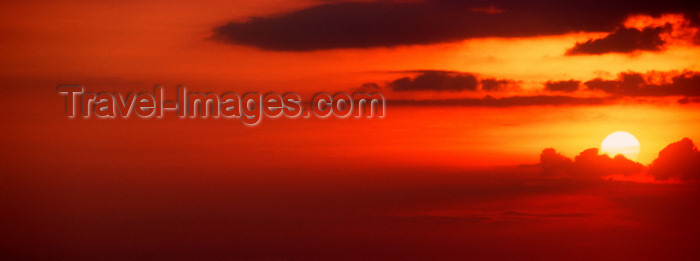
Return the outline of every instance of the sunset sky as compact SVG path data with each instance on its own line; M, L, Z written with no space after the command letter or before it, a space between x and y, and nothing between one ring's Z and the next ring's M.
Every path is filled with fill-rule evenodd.
M0 2L0 106L3 110L0 167L0 258L172 259L178 257L217 259L504 259L516 257L558 259L572 255L587 259L697 259L700 222L696 199L700 198L700 154L693 143L700 141L700 4L687 1L469 1L435 0L400 1L270 0L245 1L27 1ZM384 119L265 119L253 128L228 119L140 119L68 119L65 114L65 97L57 93L57 85L81 85L92 92L149 92L158 84L173 98L179 85L203 92L297 92L307 101L317 92L379 92L387 99ZM585 150L599 149L604 138L617 130L630 133L640 142L638 159L620 159Z

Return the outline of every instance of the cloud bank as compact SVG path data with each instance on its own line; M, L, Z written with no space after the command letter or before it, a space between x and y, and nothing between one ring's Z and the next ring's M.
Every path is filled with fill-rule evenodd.
M430 70L415 70L402 72L417 75L397 78L381 84L372 82L364 84L353 90L360 92L384 92L389 98L389 104L405 106L459 106L476 107L555 106L603 105L617 102L628 98L647 97L679 97L678 104L691 104L700 102L700 72L691 71L679 72L674 71L641 73L632 71L620 73L616 79L610 80L597 78L582 82L577 80L555 81L546 81L540 91L523 91L516 80L509 79L483 78L476 74L465 72ZM409 99L396 97L392 98L393 94L418 92L421 91L441 92L449 95L446 99ZM458 92L464 92L472 94L483 94L481 98L462 98L458 97L450 98L449 96Z
M562 34L575 31L598 32L611 32L630 14L641 14L658 15L664 13L683 13L695 25L700 20L697 16L700 6L695 2L675 0L659 2L642 2L628 3L604 1L573 1L563 2L551 0L520 1L510 0L468 1L435 0L419 2L396 1L327 3L291 12L264 17L254 17L242 22L229 22L215 28L211 38L224 43L251 46L266 50L287 51L307 51L342 48L363 48L442 43L481 37L526 37ZM582 53L610 45L620 38L627 38L626 31L621 31L606 40L596 40L575 49L574 53Z
M669 145L659 152L659 156L647 167L632 161L619 154L611 159L608 155L600 155L597 148L586 149L578 155L573 160L557 152L552 148L544 149L540 156L540 165L543 177L554 178L581 178L598 179L609 175L618 174L627 175L645 172L658 180L666 180L670 179L687 182L700 181L700 152L691 139L685 138Z
M425 71L413 79L408 77L404 77L393 81L389 83L389 87L396 91L420 91L424 90L445 91L462 91L466 90L473 91L477 89L478 83L477 79L473 74L465 73L458 73L443 71Z
M612 158L605 154L600 155L597 148L586 149L572 160L558 153L553 148L547 148L541 153L540 160L540 165L542 168L542 175L549 177L593 178L601 178L608 175L619 174L627 175L639 173L644 170L644 166L636 162L630 160L621 155L618 155Z
M660 152L658 157L651 165L649 169L649 174L660 180L676 179L686 181L692 181L690 180L700 181L700 153L691 139L685 138L680 141L671 144L666 147Z
M612 103L615 99L613 98L586 97L576 97L556 95L513 96L497 98L488 95L482 98L469 98L455 99L433 100L410 100L402 99L390 100L386 103L393 106L453 106L476 107L505 107L528 106L562 106L585 105L599 105Z
M545 90L549 91L568 92L574 92L578 90L579 89L580 81L570 80L566 81L549 81L545 83Z
M617 80L604 80L599 78L593 79L584 83L588 90L601 91L612 95L623 96L685 96L687 97L700 96L700 72L688 71L674 75L671 73L649 73L645 74L634 72L621 73ZM664 78L664 80L655 82L650 79L656 77Z
M648 27L641 30L634 28L619 28L612 33L600 39L592 39L582 43L578 43L572 48L566 52L566 55L596 55L608 53L631 53L637 51L660 51L666 43L660 36L664 31L668 31L668 27Z

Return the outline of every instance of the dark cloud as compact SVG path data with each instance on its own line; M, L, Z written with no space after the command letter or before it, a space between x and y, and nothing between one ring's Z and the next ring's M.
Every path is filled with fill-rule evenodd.
M678 103L682 104L695 103L700 103L700 97L685 97L678 100Z
M585 1L565 2L550 0L520 1L511 0L441 1L418 2L362 2L328 3L291 12L265 17L253 17L243 22L231 22L215 28L211 38L226 43L253 46L261 49L285 51L306 51L326 49L349 48L388 47L403 45L440 43L480 37L523 37L559 34L575 31L611 31L624 20L629 13L644 13L654 15L669 12L683 13L694 22L700 20L696 15L700 5L691 1L672 0L660 2L655 1L628 3L604 1Z
M602 91L608 93L613 93L618 89L619 83L618 81L614 80L603 80L599 78L595 78L597 79L590 80L584 83L585 86L590 90L597 90Z
M609 80L595 79L585 82L584 85L590 90L595 90L619 96L682 96L693 97L700 96L700 72L687 71L668 78L668 80L661 83L653 83L648 81L649 75L633 72L621 73L617 80Z
M660 152L658 157L651 165L649 169L649 174L660 180L677 179L685 181L695 180L696 181L700 181L700 153L691 139L685 138L680 141L671 144L666 147Z
M612 158L605 154L600 155L597 148L586 149L572 160L556 152L554 149L549 148L542 151L540 158L540 165L542 168L542 175L549 177L562 177L585 178L600 178L608 175L617 174L628 175L643 172L644 166L636 162L630 160L621 155L618 155Z
M481 85L481 89L484 91L504 91L508 90L517 89L518 87L516 82L511 80L500 79L490 78L486 78L488 79L483 79L480 81Z
M574 92L578 90L580 83L580 81L570 80L566 81L549 81L545 83L545 90L551 91L570 92Z
M486 78L482 79L478 79L477 75L470 73L454 71L432 70L406 70L399 73L418 74L414 77L403 77L392 81L387 84L388 88L398 92L409 91L475 91L479 90L479 85L481 86L480 90L484 91L495 92L514 90L518 90L520 88L517 81L506 79ZM365 89L363 86L359 89Z
M628 175L642 172L646 167L636 162L630 160L621 155L611 158L607 155L600 155L598 149L594 148L583 151L577 156L573 160L558 153L553 148L548 148L543 150L540 156L540 165L543 176L551 178L600 178L607 175L616 174ZM690 138L685 138L680 141L673 143L669 145L659 152L659 157L647 168L647 173L658 180L663 180L674 179L684 181L700 181L700 152L693 142Z
M376 83L372 82L368 82L361 85L359 88L355 89L355 92L368 93L372 93L377 92L381 90L381 87Z
M477 107L504 107L527 106L561 106L584 105L596 105L607 104L615 100L614 98L607 98L589 97L589 98L565 96L550 96L541 95L537 96L515 96L496 98L489 96L482 98L449 99L439 100L389 100L388 104L392 105L407 106L454 106Z
M390 82L388 86L395 91L422 91L426 90L441 91L466 91L464 90L475 91L479 83L473 74L465 73L459 73L443 71L424 71L414 78L404 77Z
M575 80L559 81L548 81L544 83L544 90L548 91L572 93L580 90L599 91L618 97L665 96L683 96L691 98L679 101L684 104L698 100L691 97L700 97L700 72L693 71L677 72L672 71L666 72L658 72L654 71L646 73L632 72L621 72L615 80L606 80L597 78L583 82ZM518 84L515 80L488 78L478 79L477 74L453 71L429 70L407 70L400 73L417 74L417 76L400 78L392 81L387 84L388 89L400 92L411 91L498 91L519 90ZM561 96L548 96L562 100ZM378 85L371 88L379 88ZM367 89L366 86L359 89Z
M573 165L573 161L569 158L558 153L552 148L547 148L542 151L540 158L540 167L541 165L543 175L551 177L559 177L567 175Z
M591 39L585 42L576 43L575 46L567 51L565 55L595 55L609 53L631 53L637 51L660 51L664 47L665 43L660 36L663 32L670 30L670 27L656 27L654 28L648 27L641 30L634 28L620 28L603 38L597 39Z
M398 92L428 91L449 92L467 91L475 93L479 91L492 92L515 90L519 89L518 83L514 80L487 78L479 80L475 74L452 71L428 70L407 70L400 73L418 74L416 76L399 78L389 82L384 87L372 82L363 84L353 90L357 92L376 92L384 89L388 89ZM453 106L476 107L504 107L527 106L561 106L584 105L600 105L614 102L619 97L578 97L563 95L508 96L497 98L487 94L482 98L457 98L412 100L404 99L389 99L388 104L402 106ZM572 79L571 81L553 82L548 83L551 90L561 90L569 92L575 91L581 83Z
M480 79L476 74L454 71L428 70L407 70L399 72L414 75L399 78L381 85L376 83L366 83L354 90L360 92L375 92L383 90L391 90L397 92L431 91L442 92L456 92L465 91L484 94L483 98L451 98L428 100L419 100L389 99L390 104L409 106L454 106L487 107L540 106L593 105L609 104L627 97L649 97L684 96L677 101L682 104L693 103L700 101L700 72L691 71L681 72L657 72L653 71L648 73L628 72L620 73L616 80L605 80L598 78L583 82L575 80L545 82L543 90L551 92L563 92L559 95L526 95L504 96L496 98L486 94L490 92L519 91L518 81L506 79L486 78ZM572 94L584 90L602 92L610 95L606 97L588 97ZM571 95L562 93L572 93Z

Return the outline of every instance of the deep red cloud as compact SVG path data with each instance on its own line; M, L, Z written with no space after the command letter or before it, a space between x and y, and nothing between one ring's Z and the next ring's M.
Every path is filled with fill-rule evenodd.
M648 82L649 75L636 72L631 72L621 73L617 80L604 80L597 78L584 83L588 90L595 90L618 96L684 96L689 97L700 96L700 72L691 71L687 71L671 77L667 82L661 83Z
M613 102L617 99L613 97L608 98L592 97L576 97L556 95L516 96L512 96L499 98L495 98L487 94L485 97L481 98L444 99L442 100L407 100L403 99L387 101L387 104L401 106L454 106L477 107L504 107L527 106L564 106L587 105L597 105L608 104Z
M589 178L600 178L608 175L617 174L628 175L643 172L644 166L636 162L630 160L621 155L618 155L612 158L605 154L600 155L597 148L586 149L572 160L558 153L553 148L549 148L542 151L540 158L540 165L542 168L542 175L549 177Z
M481 79L481 89L484 91L504 91L508 90L517 89L518 87L516 81L512 80L499 79L491 78Z
M691 139L685 138L680 141L671 144L666 147L660 152L658 157L651 165L649 169L649 174L653 175L656 179L661 180L676 179L685 181L700 180L700 152Z
M420 91L424 90L447 91L461 91L468 90L472 91L477 90L478 82L475 76L469 73L461 73L442 71L423 71L422 73L414 78L404 77L393 81L389 83L389 87L396 91Z
M570 80L566 81L549 81L545 83L545 90L549 91L568 92L574 92L578 90L579 89L580 81Z
M585 42L576 43L575 46L567 51L565 55L596 55L608 53L631 53L637 51L658 51L662 50L666 42L662 40L660 35L671 28L667 26L665 27L648 27L641 30L634 28L620 28L605 37L597 39L591 39Z
M550 0L520 1L510 0L490 0L460 1L434 0L419 2L388 1L372 2L328 3L292 12L265 17L253 17L243 22L230 22L215 28L212 39L228 44L246 45L268 50L289 51L308 51L325 49L387 47L418 44L430 44L482 37L524 37L561 34L577 31L599 32L612 31L630 14L684 13L688 19L697 24L698 20L697 13L700 7L697 3L677 0L636 2L632 3L604 1L569 1L565 2Z

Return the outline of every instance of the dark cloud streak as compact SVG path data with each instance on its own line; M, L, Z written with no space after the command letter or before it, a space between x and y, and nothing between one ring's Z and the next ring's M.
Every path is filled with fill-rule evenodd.
M628 175L643 172L644 166L636 162L630 160L621 155L618 155L612 158L604 154L599 154L598 148L593 148L585 150L578 155L572 160L558 153L553 148L549 148L542 151L540 158L540 164L542 168L542 174L547 177L584 178L600 178L607 175L618 174Z
M574 92L578 90L579 89L580 81L570 80L566 81L550 81L545 83L545 90L549 91L568 92Z
M488 79L482 79L481 82L481 89L484 91L504 91L508 90L517 89L518 87L516 82L512 80L508 80L491 78L486 78Z
M700 181L700 152L691 139L685 138L680 141L671 144L666 147L660 152L658 157L652 164L649 169L649 174L653 176L658 180L667 180L671 178L686 181L692 181L690 180Z
M700 72L688 71L669 77L667 82L659 83L655 83L648 81L649 75L633 72L621 73L617 80L610 80L594 79L584 83L588 90L595 90L618 96L629 96L633 97L642 96L680 96L693 97L700 96Z
M481 98L448 99L438 100L390 100L386 103L393 106L454 106L477 107L505 107L528 106L563 106L586 105L599 105L608 104L614 101L614 98L581 97L561 96L554 96L538 95L536 96L515 96L499 98L488 96Z
M662 40L660 35L671 28L659 27L653 28L649 27L642 30L641 31L635 28L621 28L616 30L612 33L600 39L591 39L585 42L578 43L572 48L566 52L566 55L596 55L608 53L632 53L638 51L661 51L666 43Z
M465 73L458 73L442 71L424 71L419 75L412 79L408 77L404 77L393 81L389 83L389 87L396 91L421 91L425 90L442 91L462 91L466 90L471 91L475 91L478 86L478 82L476 78L473 74Z
M560 34L575 31L612 31L628 14L637 13L658 14L668 12L681 12L697 23L698 4L685 1L618 3L607 1L591 1L563 2L550 0L522 1L507 0L497 1L442 1L419 2L370 2L328 3L292 12L266 17L253 17L244 22L231 22L215 28L211 38L225 43L252 46L266 50L289 51L306 51L343 48L364 48L451 42L464 39L483 37L524 37ZM480 12L485 8L491 8L499 12Z

